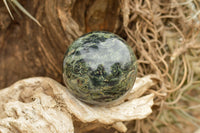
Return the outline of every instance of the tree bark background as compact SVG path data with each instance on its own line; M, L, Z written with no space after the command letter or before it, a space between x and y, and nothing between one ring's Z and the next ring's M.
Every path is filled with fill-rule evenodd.
M121 33L123 37L123 32L121 32L118 25L120 25L119 19L120 7L120 0L97 0L91 1L87 0L81 1L83 0L45 0L41 1L41 0L24 1L20 0L19 2L23 5L25 9L37 19L42 25L42 27L39 26L27 17L21 12L21 16L17 15L15 11L11 10L16 20L12 21L2 1L0 3L0 89L10 85L20 79L35 76L47 76L52 78L62 83L62 62L64 54L71 42L83 34L91 31L102 30Z
M64 54L70 44L77 38L83 34L91 31L102 30L110 31L116 33L126 40L133 49L138 59L138 77L143 77L149 74L154 74L158 83L144 94L155 93L153 111L150 117L143 120L137 120L126 123L130 132L168 132L172 133L183 132L192 132L196 130L197 122L199 126L199 87L200 73L199 69L200 63L200 38L200 19L199 15L200 5L199 0L193 0L189 1L185 0L115 0L17 0L41 23L42 27L40 27L30 19L20 12L21 18L16 12L12 10L15 20L11 20L9 14L2 0L0 2L0 89L8 86L21 79L36 76L46 76L54 79L62 84L62 62ZM184 111L185 116L181 113L176 111Z

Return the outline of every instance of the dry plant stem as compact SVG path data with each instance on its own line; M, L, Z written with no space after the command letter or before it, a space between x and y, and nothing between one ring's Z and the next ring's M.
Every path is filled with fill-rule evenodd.
M14 20L14 18L10 10L8 5L7 0L3 0L4 3L12 19Z
M191 22L194 20L188 19L188 16L195 16L198 14L199 6L197 2L192 0L188 1L180 1L174 0L164 1L156 0L154 1L130 0L123 4L125 5L129 2L129 6L122 6L130 9L123 9L122 11L123 18L124 30L127 35L128 39L136 52L138 56L139 69L139 75L143 76L147 73L156 73L157 77L159 77L159 88L158 85L155 89L150 91L155 94L157 98L154 104L159 106L159 109L154 112L159 115L152 116L152 120L158 121L164 115L161 113L167 109L175 109L177 104L182 101L182 98L185 94L190 86L194 83L196 79L191 77L195 76L196 71L198 76L198 67L193 67L199 64L190 63L186 58L188 53L191 52L191 49L200 47L199 42L199 32L200 28L197 26L199 22L199 18L194 18L197 23ZM175 131L179 131L176 126L171 124L167 120L164 124L168 129L170 125ZM138 124L137 127L137 132L142 127ZM197 60L194 62L200 62ZM193 72L190 70L196 70ZM194 64L191 66L189 65ZM159 132L154 128L156 131Z
M199 103L198 98L200 82L200 42L199 38L200 24L200 19L199 15L200 7L199 0L144 0L121 0L119 6L112 16L116 15L114 22L117 22L117 25L113 31L113 26L109 27L98 28L94 26L93 28L84 25L86 21L89 21L87 14L87 8L90 8L90 5L85 6L82 10L77 9L74 5L84 3L84 2L76 0L60 1L53 0L51 1L42 1L34 0L35 5L41 5L39 7L35 6L31 11L36 13L36 17L47 30L41 32L34 24L27 22L23 24L24 20L18 22L28 28L20 27L21 31L28 31L22 34L26 36L37 30L37 40L29 44L33 50L38 43L41 56L38 58L39 62L44 62L37 68L45 68L43 75L47 75L53 71L54 79L59 79L59 75L55 76L57 73L61 73L59 66L61 62L60 58L62 54L57 55L57 53L63 53L66 46L79 36L88 31L83 29L105 30L112 31L124 37L133 49L137 56L139 65L138 66L138 76L143 77L144 75L155 74L157 78L155 79L158 83L150 90L145 93L152 93L155 95L154 106L154 110L151 116L147 117L152 121L141 120L126 122L132 124L132 127L127 129L130 132L142 132L146 133L159 131L164 133L167 132L174 133L188 131L184 129L192 128L191 132L196 121L190 119L193 117L185 117L188 113L194 117L199 118L199 114L195 112L195 108L187 110L186 108L188 105L192 105L198 109ZM21 46L22 42L14 42L12 46L8 40L13 40L5 35L0 37L0 44L4 44L0 49L11 49L13 50L14 46ZM10 83L14 81L12 79L15 68L6 69L6 65L0 65L3 75L0 79L5 76L9 81ZM32 67L24 54L14 54L14 56L25 57L26 60L23 60L27 66L22 69L31 68ZM179 116L176 110L184 110L186 115ZM27 78L26 74L32 72L30 69L23 72ZM31 50L34 59L36 59L35 55L40 55ZM111 25L110 20L103 17L104 21L109 20L107 24ZM7 62L0 64L8 64L13 63L13 60ZM100 18L97 15L90 19ZM148 125L152 122L155 127ZM48 34L46 35L40 34L44 32ZM96 11L91 10L91 14ZM78 22L83 20L83 24ZM33 26L35 30L30 30ZM22 38L29 42L27 38ZM6 74L3 72L9 70ZM4 27L8 27L9 24L4 26ZM28 46L26 43L23 47ZM121 11L119 15L117 11ZM24 49L20 49L20 51L24 51ZM10 55L6 58L10 59ZM40 69L36 69L36 71L40 71ZM99 2L97 0L93 3ZM56 49L60 47L61 50ZM4 51L10 53L14 52ZM5 86L7 84L1 83ZM79 12L85 12L82 14ZM74 16L71 14L77 14Z
M166 91L170 93L173 92L174 92L181 88L183 84L186 79L187 75L187 68L186 64L185 57L183 57L184 69L184 74L180 84L175 88L176 89Z
M150 119L147 119L150 124L151 122L151 124L157 133L160 133L159 129L158 129Z
M142 97L140 97L146 90L157 83L150 78L154 77L150 75L142 78L137 78L135 85L129 95L127 95L126 100L118 105L110 107L98 106L92 105L88 105L78 100L72 95L68 92L66 88L57 82L52 79L48 78L37 77L33 78L25 79L17 82L11 86L0 91L0 131L3 132L7 131L10 132L14 132L18 130L18 132L41 132L39 133L52 132L62 133L64 132L73 133L74 131L73 121L80 121L81 125L76 127L83 127L79 129L75 129L80 132L85 131L89 131L102 126L111 126L117 130L121 132L126 132L127 130L126 126L122 123L125 121L130 121L136 119L142 119L148 116L152 112L151 107L153 104L153 99L154 95L150 94ZM88 126L83 126L86 124Z
M38 20L33 17L17 0L8 0L8 1L14 9L16 11L17 11L15 7L15 6L22 12L26 15L41 27L41 25ZM4 3L12 19L14 20L14 18L11 12L7 3L7 0L3 0Z

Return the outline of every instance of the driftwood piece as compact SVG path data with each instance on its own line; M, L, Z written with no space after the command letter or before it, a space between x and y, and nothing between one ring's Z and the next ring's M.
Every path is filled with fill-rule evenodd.
M0 91L0 132L6 133L15 132L27 132L29 133L33 132L48 133L52 132L63 133L65 132L69 133L73 133L75 129L80 132L88 130L88 131L99 126L111 126L121 132L125 132L127 130L126 127L123 123L123 121L128 121L136 119L142 119L148 116L152 112L151 107L153 104L153 99L154 95L151 94L138 98L143 93L135 93L136 91L141 90L146 90L156 83L151 79L151 76L147 76L142 78L137 78L136 82L131 92L123 103L112 107L96 106L89 105L82 102L77 99L67 91L65 86L50 78L44 77L37 77L25 79L17 82L11 86ZM73 122L77 121L80 123L81 126L74 128Z

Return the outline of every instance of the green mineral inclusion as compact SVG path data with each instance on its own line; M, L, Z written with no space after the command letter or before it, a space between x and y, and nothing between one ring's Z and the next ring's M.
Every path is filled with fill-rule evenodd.
M136 58L132 50L126 43L123 39L116 35L112 33L103 31L98 31L86 34L80 37L70 45L65 55L63 62L63 78L66 85L70 93L71 93L77 98L87 103L92 104L103 105L117 100L127 94L134 84L136 76L137 71L137 67Z

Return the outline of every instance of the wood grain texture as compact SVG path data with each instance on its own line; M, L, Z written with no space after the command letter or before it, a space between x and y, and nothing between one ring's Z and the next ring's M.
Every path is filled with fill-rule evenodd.
M0 6L0 11L3 13L0 17L0 84L0 88L5 87L15 82L20 79L35 76L47 76L52 78L62 83L62 62L64 54L71 42L81 35L87 32L94 30L103 30L114 31L116 21L119 11L118 4L119 6L119 1L112 0L106 1L96 0L92 2L91 1L71 0L47 0L39 1L41 0L25 1L18 1L43 25L40 27L35 23L27 17L21 13L21 17L17 15L14 11L12 11L16 20L13 21L10 19L5 7L1 1ZM95 20L100 14L92 14L95 10L97 5L101 5L103 17L98 18L100 22L96 26L93 22L93 25L90 20ZM113 9L112 13L106 13L111 11ZM82 9L78 7L83 6ZM115 12L117 15L113 15ZM109 23L113 23L110 26ZM117 3L113 4L110 3Z

